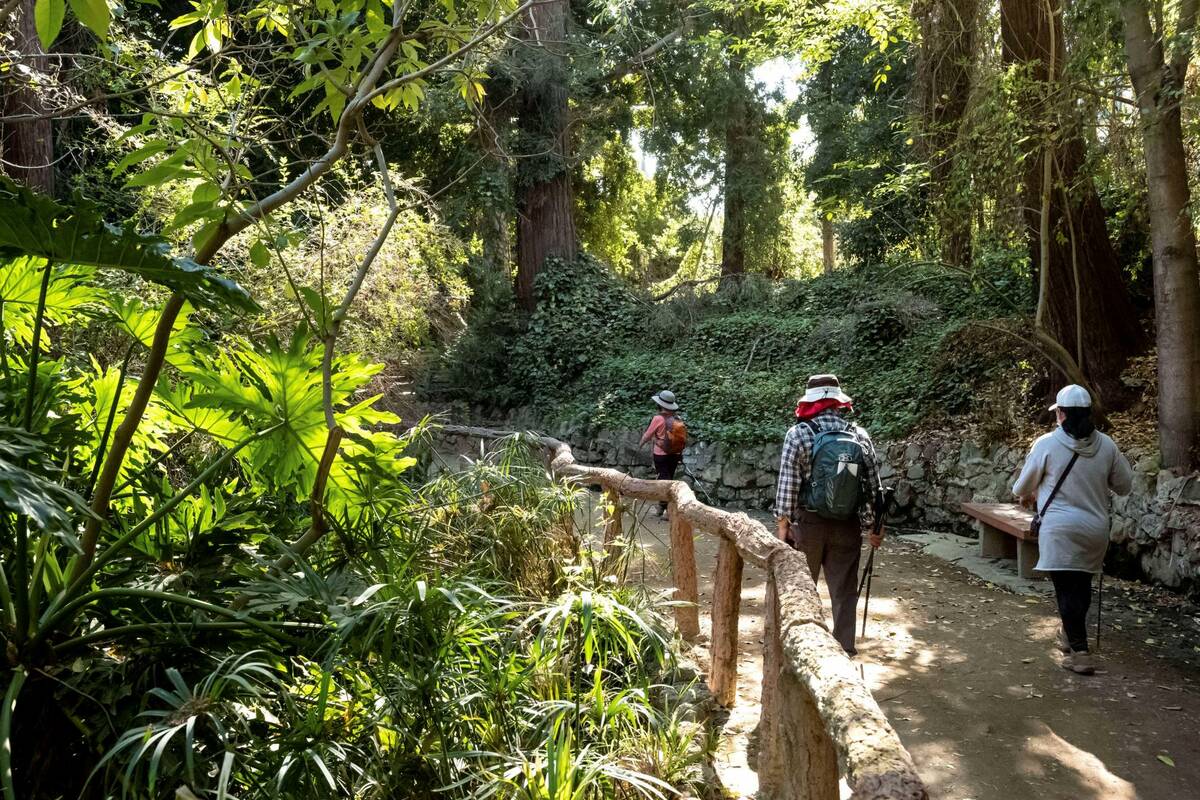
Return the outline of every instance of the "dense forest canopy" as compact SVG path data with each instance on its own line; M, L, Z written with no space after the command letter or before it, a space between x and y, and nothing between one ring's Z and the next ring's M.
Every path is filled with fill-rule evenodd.
M570 762L582 796L662 796L692 780L703 743L676 695L660 696L676 668L652 599L613 583L563 527L574 500L519 449L427 486L415 473L424 424L396 412L458 402L484 414L531 408L542 420L594 426L636 424L649 394L671 384L688 400L694 433L714 441L772 441L808 372L838 370L855 388L862 414L886 437L973 414L1000 428L1066 381L1088 385L1105 413L1157 428L1162 467L1191 470L1200 416L1200 291L1194 206L1200 163L1196 0L919 0L910 4L779 0L161 0L2 0L0 14L0 624L11 674L0 714L0 777L5 797L78 796L235 796L552 796L549 764Z

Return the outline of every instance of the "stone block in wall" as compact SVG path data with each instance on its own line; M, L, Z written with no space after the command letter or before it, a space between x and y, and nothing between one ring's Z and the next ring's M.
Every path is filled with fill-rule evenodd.
M962 443L959 450L958 459L961 464L981 464L986 463L982 449L975 443L967 441Z
M1163 548L1155 548L1155 549L1143 552L1140 559L1142 572L1153 580L1169 587L1176 588L1180 586L1182 577L1178 560Z
M1136 524L1133 520L1127 517L1113 515L1112 520L1110 538L1113 543L1119 545L1124 543L1130 539L1135 530Z
M1159 457L1155 454L1148 454L1134 459L1134 471L1141 473L1156 473L1159 467Z
M953 449L947 448L940 453L936 459L935 464L935 470L937 474L944 475L954 473L959 468L958 451L957 447Z
M741 461L732 461L724 465L721 474L721 479L723 483L738 490L753 485L757 482L758 474L757 469L751 465Z
M1156 494L1155 483L1155 474L1135 470L1132 483L1132 494L1136 496L1152 496Z
M908 479L912 481L916 481L923 480L926 475L925 467L919 462L915 462L908 467L905 474Z
M1179 504L1193 506L1200 505L1200 476L1192 475L1190 481L1186 481L1180 491L1178 498Z
M1140 519L1135 537L1135 540L1140 544L1147 544L1151 542L1157 541L1165 530L1162 520L1159 516L1147 514Z

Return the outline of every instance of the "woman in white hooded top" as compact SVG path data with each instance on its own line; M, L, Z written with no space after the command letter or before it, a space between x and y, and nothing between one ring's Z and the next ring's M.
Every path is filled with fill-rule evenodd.
M1056 411L1059 427L1035 441L1012 492L1026 504L1042 514L1037 569L1049 573L1054 585L1062 626L1058 644L1064 655L1063 667L1079 674L1093 674L1095 667L1088 650L1086 618L1090 606L1092 576L1102 570L1110 534L1110 492L1125 495L1131 491L1133 473L1129 463L1110 437L1094 429L1090 394L1081 386L1071 385L1061 389L1051 410Z

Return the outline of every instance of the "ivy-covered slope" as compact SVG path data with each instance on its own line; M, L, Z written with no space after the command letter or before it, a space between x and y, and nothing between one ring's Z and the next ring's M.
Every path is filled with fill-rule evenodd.
M996 297L999 291L1018 307L1027 303L1026 279L1002 265L977 278L907 266L863 267L813 279L775 283L749 278L714 292L678 294L658 304L628 288L595 261L585 257L572 264L556 263L538 278L539 310L523 323L504 315L480 313L468 334L447 354L432 393L494 411L527 407L547 424L568 422L585 429L643 426L652 410L650 395L668 387L680 397L692 435L701 440L750 443L778 440L809 374L834 371L855 400L860 420L884 438L900 436L927 420L977 411L985 391L1027 357L1019 339L972 322L1010 314L1012 306Z

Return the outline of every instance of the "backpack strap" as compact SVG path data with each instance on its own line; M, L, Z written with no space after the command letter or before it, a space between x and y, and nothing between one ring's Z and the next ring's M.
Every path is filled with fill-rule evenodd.
M1038 513L1038 517L1043 517L1058 493L1063 483L1078 459L1080 453L1074 452L1067 466L1064 471L1060 476L1042 508Z

